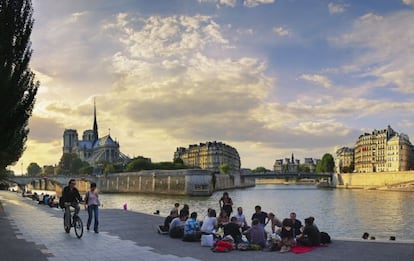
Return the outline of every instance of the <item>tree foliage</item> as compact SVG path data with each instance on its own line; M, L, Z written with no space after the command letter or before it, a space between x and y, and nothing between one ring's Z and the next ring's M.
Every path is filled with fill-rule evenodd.
M0 174L5 172L6 167L18 161L25 149L25 144L29 130L28 125L28 119L31 116L39 83L34 81L35 74L30 70L29 65L32 53L30 37L32 31L33 21L32 16L33 12L31 0L0 0Z
M229 174L230 168L229 164L227 163L225 163L221 165L220 168L220 172L223 174Z
M257 167L250 172L255 173L261 173L270 172L270 170L269 170L264 167L260 166L261 167Z
M31 162L27 168L27 172L29 176L36 176L40 174L41 174L42 170L42 168L36 163L32 162L32 164Z
M139 157L133 159L128 163L126 167L126 171L130 172L131 171L149 170L152 168L151 163L151 159L140 156L137 156Z
M332 155L328 153L324 154L321 160L317 165L316 168L316 172L334 172L335 162L334 164L334 159Z
M76 153L63 153L59 163L58 166L57 173L63 175L73 175L84 174L88 174L92 173L89 163L86 162L81 160ZM83 171L87 171L88 173L83 172Z

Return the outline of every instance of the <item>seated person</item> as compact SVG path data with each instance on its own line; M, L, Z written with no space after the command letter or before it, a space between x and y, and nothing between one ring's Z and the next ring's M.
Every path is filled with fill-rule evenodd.
M189 210L189 206L188 204L184 204L183 207L179 212L180 216L182 214L187 216L187 218L190 214Z
M298 244L306 246L316 246L320 245L320 232L316 225L314 225L314 219L313 217L309 217L305 219L305 226L303 230L303 233L298 236L297 241Z
M292 225L294 230L295 236L297 236L301 234L302 232L302 225L301 220L300 222L297 218L296 220L296 214L295 212L291 212L290 214L290 218L292 221Z
M184 232L183 241L193 242L198 241L200 241L201 237L200 225L198 221L197 220L197 214L196 212L192 212L189 219L185 222L184 228Z
M234 243L236 243L237 244L242 242L242 239L241 228L236 217L232 217L231 220L231 222L224 225L224 236L230 235L234 239Z
M292 220L287 218L285 219L284 219L282 223L282 227L279 230L279 234L281 238L281 240L279 244L280 250L280 252L286 252L290 251L291 247L295 245L296 244L295 239L295 235L293 227Z
M261 225L259 220L257 219L253 219L252 224L252 226L244 232L248 240L251 245L253 244L258 245L262 248L264 248L266 243L267 235L265 231L263 226Z
M213 231L218 228L218 224L216 216L216 211L213 209L209 209L208 214L209 215L204 218L201 228L201 232L204 234L213 234Z
M170 224L169 230L169 234L171 238L182 238L184 233L184 226L188 216L185 215L185 213L181 213L180 216L173 219Z
M217 219L219 228L220 227L222 227L229 222L229 216L228 218L227 213L226 211L222 209L220 213L218 218Z
M264 228L269 221L268 218L268 214L266 212L262 211L261 206L257 205L256 207L255 205L255 212L252 216L251 220L258 219L261 226Z
M159 228L161 232L166 232L168 233L170 226L170 224L174 218L178 217L178 210L174 210L174 209L170 211L170 215L167 216L164 221L164 225L160 225Z
M272 233L274 233L278 231L282 226L282 222L276 217L274 213L270 212L269 214L268 212L268 220L270 221L271 225L271 229Z
M235 216L237 219L238 223L242 229L242 231L247 230L249 227L247 223L245 215L244 216L242 207L238 207L237 210L237 214L236 212Z

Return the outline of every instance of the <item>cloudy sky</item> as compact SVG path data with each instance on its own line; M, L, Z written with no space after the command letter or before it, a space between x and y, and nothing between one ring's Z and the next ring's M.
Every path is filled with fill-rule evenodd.
M122 152L132 157L141 155L151 158L154 162L171 161L177 147L209 141L221 141L236 148L241 156L242 167L253 168L261 166L271 169L276 159L288 157L293 153L301 160L305 157L321 158L324 153L333 153L338 146L352 146L361 133L391 126L398 132L403 132L414 138L414 60L412 56L414 52L414 0L314 0L117 0L33 0L35 24L32 39L34 52L31 65L41 83L33 116L30 120L30 132L26 151L20 161L12 168L18 175L31 161L42 165L57 164L62 153L64 128L77 128L80 138L84 130L92 128L94 96L96 100L100 137L109 134L120 142Z

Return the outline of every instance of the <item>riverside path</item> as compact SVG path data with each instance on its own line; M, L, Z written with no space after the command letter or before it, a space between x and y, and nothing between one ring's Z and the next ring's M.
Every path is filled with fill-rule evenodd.
M84 235L81 239L77 239L74 233L66 234L63 229L62 211L43 205L39 205L34 201L22 197L16 193L0 191L0 260L23 260L27 261L36 260L143 260L147 261L158 260L181 261L204 260L222 260L223 258L240 261L267 258L288 260L354 260L394 260L403 261L414 260L414 242L389 241L385 242L375 241L349 240L334 239L332 244L327 247L319 248L311 252L302 254L256 251L233 251L226 253L214 253L209 248L201 247L199 243L190 243L156 234L155 227L163 221L162 217L127 211L111 209L101 209L100 216L100 234L85 231ZM86 211L82 210L80 214L86 224ZM200 218L205 213L199 213Z

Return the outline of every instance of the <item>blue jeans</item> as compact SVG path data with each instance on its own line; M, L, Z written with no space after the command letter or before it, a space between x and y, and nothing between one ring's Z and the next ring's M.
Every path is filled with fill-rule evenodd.
M92 215L94 215L94 231L97 232L98 230L99 221L98 220L99 214L99 210L98 205L89 205L88 208L88 216L87 227L89 230L91 223L92 219Z

